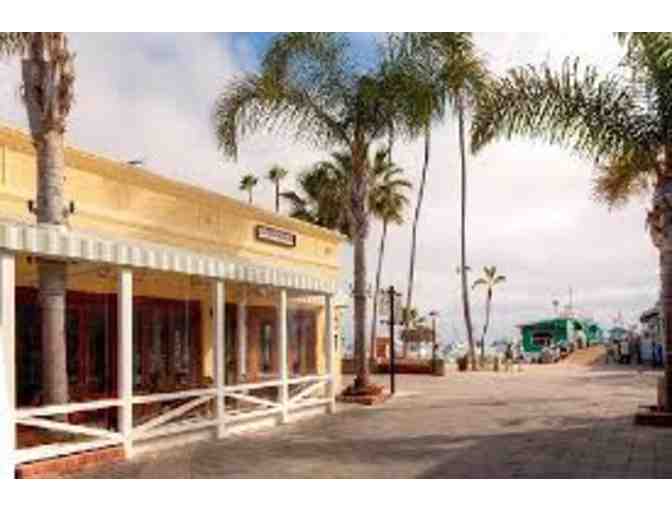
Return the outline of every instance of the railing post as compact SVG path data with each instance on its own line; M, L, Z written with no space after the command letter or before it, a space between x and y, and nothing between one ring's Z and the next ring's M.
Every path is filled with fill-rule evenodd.
M280 388L280 403L282 407L282 412L281 423L288 423L289 389L287 342L287 291L284 289L280 289L280 300L278 312L278 324L280 345L279 347L281 387Z
M333 298L331 294L325 295L325 331L326 353L326 368L329 376L328 391L327 397L330 401L328 405L328 412L332 414L336 412L336 405L337 379L335 357L335 339L334 328L333 305Z
M247 369L246 368L247 340L247 288L243 287L241 294L239 296L239 301L237 307L237 321L238 343L237 383L245 383Z
M121 268L118 277L118 304L117 308L118 318L118 397L122 402L119 412L119 419L118 428L123 437L123 445L126 458L131 458L133 454L133 443L132 439L133 425L133 302L133 274L129 268Z
M15 368L15 254L3 251L0 255L0 391L0 414L2 420L0 434L0 479L13 479L15 466L16 436L16 426L15 415L16 411Z
M226 347L225 330L225 285L223 280L217 280L213 282L213 288L212 305L214 310L213 319L213 333L215 385L217 390L215 412L217 423L217 438L223 438L226 434L225 411L225 362L226 356L225 351Z

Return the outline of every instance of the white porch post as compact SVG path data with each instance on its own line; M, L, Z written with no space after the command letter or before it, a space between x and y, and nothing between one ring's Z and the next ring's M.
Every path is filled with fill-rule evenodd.
M119 411L119 419L118 428L124 439L123 444L126 458L133 457L133 443L132 439L133 419L133 405L132 401L133 395L133 272L128 268L121 268L118 277L118 347L119 351L118 360L118 397L122 402Z
M217 437L221 438L226 435L225 414L225 398L224 394L225 386L225 361L226 357L225 352L226 347L225 330L225 285L223 280L217 280L213 282L213 289L212 304L214 312L213 317L214 374L215 383L217 391L215 412L217 421Z
M16 405L15 376L15 257L13 253L2 251L0 255L0 392L0 416L2 429L0 429L0 479L14 479L14 454L16 447L16 437L15 414Z
M243 287L241 295L239 297L239 302L237 306L237 322L238 344L238 361L237 365L238 369L238 383L244 382L246 375L247 331L247 288Z
M288 377L288 350L287 346L288 342L287 336L287 291L283 288L280 292L280 301L278 311L278 322L280 346L279 347L279 355L280 375L282 383L280 389L280 403L282 407L282 412L281 423L288 423L289 390Z
M335 357L335 344L333 308L333 300L332 295L328 294L325 297L325 325L326 359L326 369L330 377L328 387L328 397L330 401L328 405L328 411L333 414L336 410L336 389L337 379Z

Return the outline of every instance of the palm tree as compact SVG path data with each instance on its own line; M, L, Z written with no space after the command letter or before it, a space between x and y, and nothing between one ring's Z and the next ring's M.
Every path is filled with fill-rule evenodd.
M250 73L229 83L218 98L214 114L216 134L221 148L228 157L236 158L240 137L264 128L289 133L317 148L328 149L339 147L348 151L352 162L352 177L350 181L348 201L344 208L347 214L354 251L354 282L353 289L355 346L357 362L357 375L352 391L365 394L369 387L369 371L366 356L367 273L366 258L366 242L369 234L370 214L368 206L369 184L368 152L371 144L386 134L398 120L394 114L404 92L378 64L362 70L351 61L347 36L336 33L287 33L276 37L263 57L260 73Z
M403 35L398 42L401 65L412 70L402 74L414 76L412 91L416 98L417 110L407 122L412 121L415 127L420 120L424 141L424 161L413 224L406 307L411 308L413 296L417 233L429 165L431 144L431 127L433 121L442 120L449 109L457 115L461 174L461 266L466 267L466 157L464 128L466 112L487 89L490 80L488 72L474 45L472 33L411 32ZM469 345L472 370L476 368L476 360L466 272L462 271L462 296L464 317Z
M245 175L241 178L239 186L239 190L248 193L248 203L251 204L253 203L253 192L254 188L258 185L259 179L255 175L250 173Z
M290 202L292 209L289 216L324 227L337 230L349 238L348 214L344 214L343 203L347 201L347 196L352 176L352 162L349 152L334 152L331 160L319 162L307 171L299 175L298 182L302 194L292 191L283 192L281 196ZM379 293L385 247L389 224L403 224L403 210L409 202L403 191L412 187L410 181L399 177L404 171L390 161L388 150L378 149L369 165L370 192L369 197L369 209L374 217L382 221L384 227L380 243L374 297ZM377 317L377 299L373 299L373 310L370 355L371 359L375 358L375 337Z
M653 189L652 206L646 218L654 244L660 249L661 296L664 316L670 317L672 297L672 193L672 33L621 33L616 36L625 49L622 65L630 74L614 74L602 76L592 67L581 68L578 60L565 62L560 70L554 71L547 65L514 69L498 80L491 92L480 99L472 127L472 150L477 151L498 137L526 136L564 145L595 164L596 174L594 189L595 198L613 206L623 205L629 198ZM666 386L668 402L672 402L672 328L664 328L665 344L667 349Z
M389 224L401 225L404 221L404 211L409 201L406 193L412 186L410 181L399 177L404 171L392 163L387 151L382 150L376 153L373 171L374 180L370 196L370 208L374 216L382 222L382 230L379 248L374 293L371 329L371 341L370 354L371 360L375 360L375 345L377 333L378 305L378 298L381 283L383 262L388 228Z
M472 285L472 289L475 289L480 286L485 286L486 290L486 295L485 320L481 340L481 363L483 363L485 356L485 339L489 325L490 319L491 305L493 292L493 288L497 285L506 281L506 277L503 275L496 275L496 266L486 266L483 268L484 276L477 279Z
M22 65L23 99L26 107L32 140L37 156L37 169L36 216L38 224L67 228L68 209L65 204L64 190L65 170L64 145L63 139L74 95L74 55L69 49L67 36L63 33L54 32L44 33L22 33L2 32L0 36L0 56L20 58ZM69 401L66 356L65 321L65 304L67 284L67 263L38 259L39 299L41 305L42 377L42 399L45 404L61 404Z
M287 170L275 164L268 173L266 177L270 181L274 184L275 188L275 212L279 214L280 206L280 182L289 175Z

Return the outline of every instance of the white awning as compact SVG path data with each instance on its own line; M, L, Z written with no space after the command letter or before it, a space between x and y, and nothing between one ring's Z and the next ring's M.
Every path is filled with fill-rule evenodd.
M309 293L332 294L337 291L335 280L322 279L294 271L256 264L245 260L225 256L221 257L210 256L170 246L126 239L120 240L103 238L57 226L40 226L16 223L0 222L0 249L58 259L80 261L154 270L225 279L239 282L298 290Z

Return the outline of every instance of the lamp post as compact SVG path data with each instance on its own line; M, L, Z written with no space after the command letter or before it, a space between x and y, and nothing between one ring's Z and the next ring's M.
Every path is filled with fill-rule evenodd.
M432 319L432 371L436 371L436 352L437 348L436 333L436 322L439 315L439 311L433 310L428 314Z

